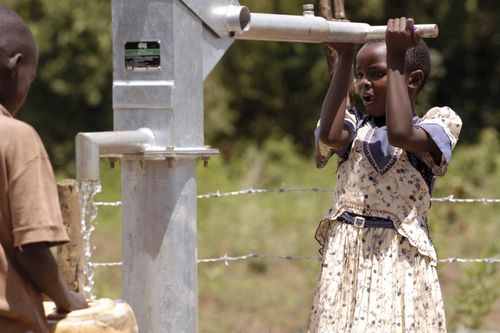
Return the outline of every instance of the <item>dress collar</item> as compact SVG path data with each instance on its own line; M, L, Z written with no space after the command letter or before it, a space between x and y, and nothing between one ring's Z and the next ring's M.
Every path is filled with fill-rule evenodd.
M370 124L372 128L379 127L385 127L386 125L381 126L377 126L375 120L376 118L370 115L366 115L361 119L360 123L360 127L368 123ZM421 118L416 115L414 115L412 119L413 124L416 124L420 122L421 120Z

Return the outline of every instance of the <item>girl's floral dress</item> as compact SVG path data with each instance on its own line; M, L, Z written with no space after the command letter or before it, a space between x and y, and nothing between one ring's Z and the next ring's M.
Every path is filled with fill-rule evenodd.
M429 153L411 153L392 146L388 143L386 126L377 127L370 116L363 116L356 110L346 111L345 125L350 129L351 140L344 148L335 150L318 141L317 165L322 168L333 154L338 154L339 163L336 188L331 209L319 225L316 238L322 247L322 267L312 306L309 332L385 332L447 332L442 297L436 270L437 256L428 232L427 219L433 184L436 176L444 176L450 161L452 151L458 139L462 123L458 115L448 107L435 107L428 111L423 118L413 117L414 126L419 126L429 135L439 148L442 155L437 158ZM345 212L352 214L392 220L394 228L359 227L340 222L336 219Z

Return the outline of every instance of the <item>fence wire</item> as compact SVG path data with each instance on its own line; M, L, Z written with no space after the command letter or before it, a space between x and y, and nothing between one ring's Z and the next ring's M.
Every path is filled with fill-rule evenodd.
M321 261L321 256L297 256L287 255L285 256L253 253L239 256L230 256L226 255L216 258L198 259L196 263L224 263L227 267L231 261L240 261L252 259L288 260L290 261L309 260ZM491 257L489 258L447 258L438 260L439 263L489 263L487 264L496 263L500 263L500 257ZM103 262L99 263L90 263L94 267L108 267L121 266L123 262Z
M292 193L309 192L313 193L334 192L334 189L316 188L317 187L305 188L286 188L283 187L274 189L259 189L249 188L236 191L224 192L219 191L205 194L197 195L198 199L231 197L230 196L250 195L269 193ZM198 259L197 263L216 263L223 262L227 267L231 261L237 261L260 258L260 259L283 260L312 260L321 261L321 256L294 256L288 255L284 256L253 253L239 256L230 256L226 255L216 258ZM500 198L456 198L451 194L445 197L432 198L431 201L435 202L450 203L500 203ZM500 263L500 258L494 257L489 258L449 258L437 260L440 263ZM94 267L108 267L121 266L123 262L103 262L99 263L90 263ZM121 201L114 201L112 202L94 202L98 206L110 206L114 207L121 206Z
M258 189L251 188L227 192L220 192L220 191L197 195L197 199L216 198L220 198L233 196L261 194L268 193L293 193L308 192L313 193L334 192L334 189L317 188L314 187L310 188L287 188L265 189L264 188ZM455 203L500 203L500 198L456 198L451 193L449 196L433 198L430 200L434 202ZM94 202L98 206L121 206L121 201L114 201L112 202Z

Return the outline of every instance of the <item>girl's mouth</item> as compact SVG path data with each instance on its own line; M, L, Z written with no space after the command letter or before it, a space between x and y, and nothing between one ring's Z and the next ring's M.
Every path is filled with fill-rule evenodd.
M375 97L375 96L368 94L366 94L362 96L363 103L365 104L365 105L373 102Z

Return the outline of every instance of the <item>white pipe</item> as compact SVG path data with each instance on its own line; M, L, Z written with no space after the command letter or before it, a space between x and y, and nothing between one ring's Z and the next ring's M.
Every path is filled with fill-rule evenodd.
M309 15L284 15L274 14L252 13L250 23L247 29L240 34L233 36L237 39L246 40L255 40L316 43L325 42L339 42L362 43L375 39L384 39L385 36L386 26L371 26L365 23L360 23L337 21L329 21L321 17ZM422 38L432 38L438 36L438 28L436 24L415 25L423 33Z
M76 177L78 181L89 180L99 180L99 159L102 154L130 154L143 152L148 147L153 146L155 141L153 131L147 128L143 128L133 131L119 131L97 132L78 133L76 137Z

